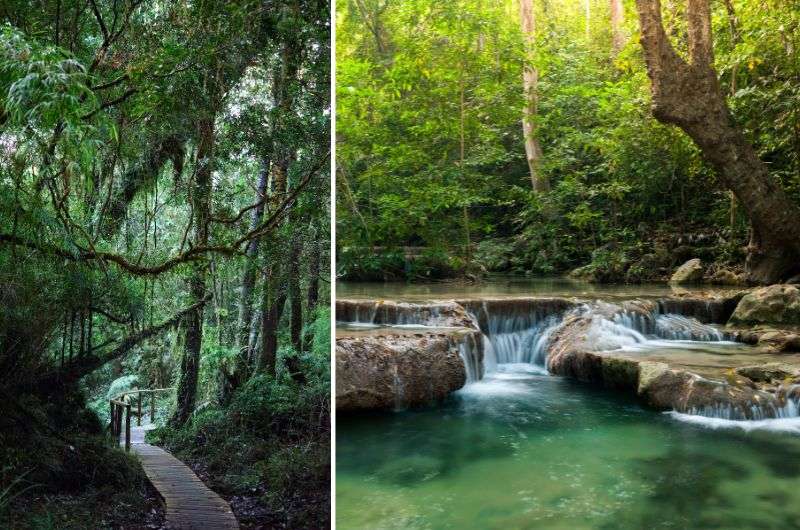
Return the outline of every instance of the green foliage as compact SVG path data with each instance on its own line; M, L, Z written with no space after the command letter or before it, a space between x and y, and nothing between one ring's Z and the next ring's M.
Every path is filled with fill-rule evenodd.
M305 395L328 379L329 330L321 320L329 318L326 255L330 229L326 154L329 146L330 20L327 2L168 2L93 2L91 6L81 0L44 0L32 8L28 1L9 0L0 7L0 307L0 372L11 375L0 380L0 467L10 466L0 479L0 503L6 504L15 491L35 483L42 496L27 504L14 501L13 510L31 512L29 526L50 527L53 520L68 528L139 527L145 523L140 471L103 432L108 420L108 398L130 388L174 388L187 350L187 320L174 315L198 301L198 290L212 295L202 309L202 336L196 401L202 417L226 435L242 418L214 405L241 352L239 316L245 271L254 271L255 285L247 301L258 316L271 291L292 281L294 302L300 292L308 348L298 355L289 349L290 310L278 324L280 356L297 355L310 388L283 381L286 406ZM266 162L267 175L285 171L286 190L266 188L268 197L255 193ZM280 219L267 222L315 166L321 166ZM94 504L121 498L124 491L132 492L129 505L111 518ZM244 256L251 230L266 223L260 251ZM211 187L207 205L195 194L202 169L210 169ZM175 393L159 395L157 422L175 409ZM200 156L204 124L214 123L209 157ZM297 241L300 253L297 273L288 271L286 254ZM273 403L251 392L257 403L235 405L255 418L258 406ZM214 252L195 252L205 229ZM266 202L266 214L253 220L256 202ZM294 419L299 438L313 424ZM247 441L255 446L269 443L256 432ZM318 308L308 308L309 292L318 292ZM6 396L13 396L28 413L15 410ZM215 441L232 453L237 450L222 437ZM135 338L153 328L160 330L142 341ZM5 488L20 475L26 477L11 490ZM207 224L198 227L203 208ZM318 413L327 422L329 408Z
M123 376L114 380L109 387L106 397L107 399L111 399L117 396L121 393L135 388L138 384L138 376L132 374Z
M373 248L430 247L464 260L467 228L475 251L470 258L492 271L554 275L589 264L583 272L600 281L641 281L662 277L666 261L647 257L679 246L669 235L700 234L714 240L708 259L736 264L747 238L746 221L740 207L731 223L730 199L701 159L698 150L680 130L660 124L651 116L649 85L637 35L638 23L634 6L626 3L623 33L628 42L618 54L612 54L607 2L588 1L592 16L587 34L582 3L562 1L534 2L537 27L531 61L538 71L536 133L543 152L539 173L552 185L544 196L532 192L522 137L522 70L527 57L515 3L400 1L373 0L344 6L337 22L337 129L340 190L337 212L337 273L344 278L372 280L427 279L429 275L411 273L407 264L394 251L373 252ZM713 4L716 67L732 111L774 176L800 201L800 153L796 132L800 117L800 92L797 85L800 13L796 6L770 1L770 10L749 2L733 0L733 22L723 3ZM676 36L686 29L680 13L669 13L665 21ZM466 158L460 166L461 120ZM444 272L455 276L462 271L463 267ZM464 86L463 113L459 93Z

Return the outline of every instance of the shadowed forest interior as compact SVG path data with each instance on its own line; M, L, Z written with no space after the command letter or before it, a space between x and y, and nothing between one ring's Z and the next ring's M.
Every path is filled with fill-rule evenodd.
M0 374L0 526L7 528L162 528L166 514L137 461L108 432L115 398L130 422L148 424L147 441L173 453L228 503L242 528L324 527L330 523L330 441L330 251L330 4L314 0L213 2L54 0L28 2L11 0L0 3Z

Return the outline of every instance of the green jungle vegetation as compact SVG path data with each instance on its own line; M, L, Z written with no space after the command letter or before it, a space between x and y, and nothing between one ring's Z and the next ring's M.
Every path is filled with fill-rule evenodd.
M345 280L419 280L479 276L487 271L541 275L564 274L602 282L636 282L665 279L688 258L700 258L710 265L707 278L721 282L775 283L800 274L800 23L800 5L776 0L665 1L649 0L461 0L447 3L427 0L352 0L342 3L337 19L337 276Z
M229 501L243 528L316 528L330 525L330 309L329 305L330 177L330 5L324 0L252 0L177 2L161 0L5 0L0 5L0 528L161 528L164 513L136 458L119 448L109 433L109 399L128 389L168 388L158 405L161 426L147 437L190 465L210 487Z

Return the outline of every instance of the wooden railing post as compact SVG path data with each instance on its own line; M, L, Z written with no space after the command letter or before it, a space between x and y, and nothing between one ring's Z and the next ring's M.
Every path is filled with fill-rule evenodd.
M141 389L137 394L137 426L141 426L142 410L142 404L141 402L142 398Z
M156 392L151 392L150 413L150 419L151 423L155 423L155 408Z
M126 412L125 439L125 445L126 451L130 451L131 439L131 404L127 402L125 406Z
M112 434L112 436L114 435L115 421L114 413L115 411L115 406L113 400L110 400L109 402L110 426L110 430Z
M121 436L122 418L122 410L121 405L117 404L115 405L116 411L116 440L118 444Z

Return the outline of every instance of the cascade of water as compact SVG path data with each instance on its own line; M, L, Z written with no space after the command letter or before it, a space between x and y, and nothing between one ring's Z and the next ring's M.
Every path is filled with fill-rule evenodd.
M792 398L787 400L783 406L779 406L752 404L749 407L749 416L745 414L745 411L729 404L698 407L692 407L685 413L689 415L728 420L760 420L794 418L800 416L800 400Z
M454 343L464 363L468 382L479 381L485 372L494 372L499 364L531 364L545 369L551 336L561 323L567 307L542 300L509 301L495 300L478 304L454 302L439 302L431 304L393 303L378 302L351 304L345 315L351 325L408 327L414 326L446 327L452 323L453 306L460 310L462 305L482 334L481 340L469 334ZM664 312L666 308L656 304L650 311L646 302L635 301L625 305L623 309L599 302L573 307L572 311L592 320L587 333L587 341L596 351L609 351L646 343L655 339L694 341L720 341L726 338L722 332L693 318Z
M464 364L468 383L479 381L483 377L484 367L482 360L482 351L484 347L484 343L478 344L475 334L468 334L459 341L457 343L459 354Z
M672 340L691 340L707 342L722 341L726 339L725 335L718 329L708 325L702 324L695 319L673 314L665 314L656 316L655 335L661 338Z
M494 372L499 364L522 363L533 364L541 367L545 366L549 336L560 321L559 315L552 315L540 314L536 311L530 312L495 313L484 303L481 308L483 315L471 315L475 321L484 323L481 329L483 335L484 367L487 372Z
M613 318L614 322L624 327L638 332L643 335L670 340L690 340L707 342L714 341L721 341L726 339L726 335L713 326L703 324L693 317L688 317L672 313L661 313L660 309L649 313L638 311L623 311L616 314Z

